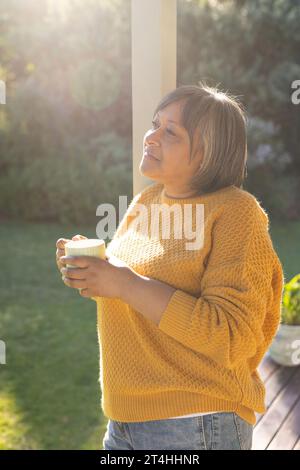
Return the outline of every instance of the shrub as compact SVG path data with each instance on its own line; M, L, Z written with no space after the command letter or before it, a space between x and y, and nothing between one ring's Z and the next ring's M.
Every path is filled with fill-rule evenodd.
M292 325L300 325L300 274L295 275L289 282L285 284L284 289L283 295L282 316L282 323Z

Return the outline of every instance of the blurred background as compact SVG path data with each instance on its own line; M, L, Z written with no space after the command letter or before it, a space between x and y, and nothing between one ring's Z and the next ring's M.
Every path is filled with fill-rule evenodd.
M69 238L79 233L92 238L96 237L96 207L103 202L118 205L119 195L128 195L128 202L132 197L131 45L130 20L130 0L2 0L0 4L0 80L6 84L6 104L0 104L0 244L2 268L0 272L0 338L6 342L6 365L0 364L0 449L100 449L107 422L100 409L99 356L96 329L96 304L79 296L73 289L66 289L55 265L55 241L61 237ZM272 240L283 264L286 281L300 272L300 155L299 146L300 124L300 106L292 102L292 83L300 78L300 2L288 0L177 0L177 85L197 84L201 79L237 95L245 106L248 114L248 176L243 188L254 194L269 214Z

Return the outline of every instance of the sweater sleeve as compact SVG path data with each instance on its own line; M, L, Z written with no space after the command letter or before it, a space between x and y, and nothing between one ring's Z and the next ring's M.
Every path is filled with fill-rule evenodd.
M212 235L212 246L201 281L199 297L195 297L179 289L174 292L163 314L158 327L167 334L187 347L206 356L227 368L234 368L241 363L254 356L258 349L262 349L265 342L263 323L270 320L277 327L280 320L280 305L283 277L281 264L274 250L268 230L268 216L257 202L250 199L226 209L214 224ZM274 318L266 319L267 315Z

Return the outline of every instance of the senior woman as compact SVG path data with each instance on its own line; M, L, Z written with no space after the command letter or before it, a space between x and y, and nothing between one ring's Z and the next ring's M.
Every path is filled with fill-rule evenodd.
M245 117L240 105L233 97L214 88L189 85L181 86L164 96L154 112L152 128L145 134L140 172L155 181L133 198L108 247L106 260L81 256L71 260L77 268L70 270L63 268L64 283L71 288L81 288L80 295L97 301L98 333L100 352L100 376L103 412L109 419L102 445L105 450L160 450L251 449L253 428L256 421L255 413L265 413L265 389L257 369L275 334L279 323L284 271L270 239L268 215L253 195L241 188L246 172L247 151ZM58 239L56 256L59 269L71 259L63 256L65 239ZM173 225L168 226L167 215L173 215ZM191 242L191 235L195 235L196 242Z

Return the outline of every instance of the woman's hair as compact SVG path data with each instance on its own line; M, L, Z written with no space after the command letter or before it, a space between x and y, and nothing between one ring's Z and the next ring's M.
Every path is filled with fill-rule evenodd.
M230 185L241 187L247 173L247 152L246 117L241 105L236 98L224 92L201 83L200 85L182 85L165 95L161 100L155 110L153 116L159 111L174 102L182 102L181 115L181 125L187 130L190 140L190 161L199 150L203 158L199 169L190 182L190 187L200 193L212 192Z

